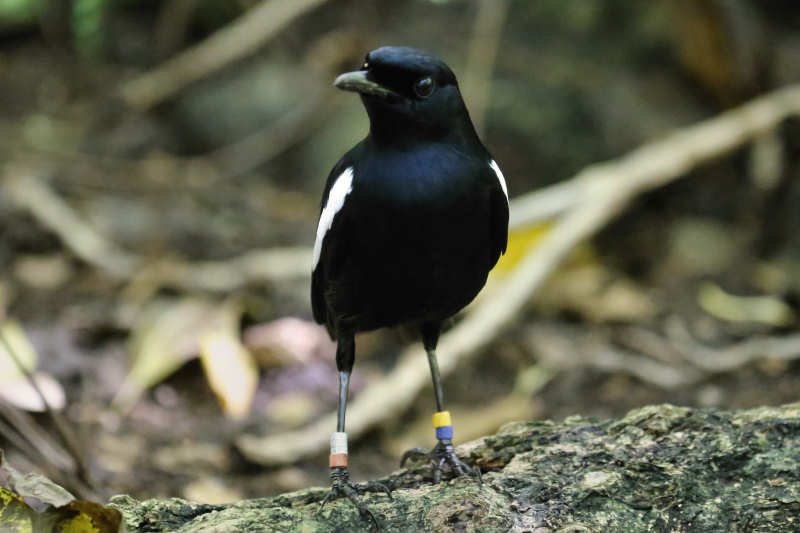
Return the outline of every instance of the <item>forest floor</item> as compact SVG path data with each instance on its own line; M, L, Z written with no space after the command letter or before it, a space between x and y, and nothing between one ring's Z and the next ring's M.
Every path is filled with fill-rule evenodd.
M120 83L143 69L129 62L84 63L29 34L6 36L0 48L0 161L0 315L24 326L24 338L38 354L37 369L55 379L64 396L64 415L81 439L99 494L143 498L175 496L214 504L328 484L328 468L323 454L280 466L260 466L236 445L241 434L279 434L300 428L330 412L337 402L333 343L311 321L308 271L289 252L312 245L322 183L337 154L365 131L359 103L338 95L321 97L308 86L326 87L333 74L358 63L364 47L347 30L323 35L305 49L301 68L295 68L292 38L147 113L126 108L115 95ZM773 347L794 337L800 318L800 123L795 118L757 143L693 170L687 178L641 196L588 243L580 245L501 335L445 378L444 385L459 442L489 434L511 420L563 420L570 415L615 419L635 407L664 403L735 410L794 402L800 398L800 345ZM553 113L516 116L509 81L517 70L530 71L528 49L517 42L499 61L498 107L490 110L486 137L510 178L511 197L567 178L588 164L616 157L659 134L717 114L724 107L674 65L660 72L636 70L586 79L574 73L534 94ZM386 419L350 445L353 477L360 481L388 475L405 448L434 444L429 422L433 394L427 389L400 413L386 413ZM236 417L221 407L213 377L192 334L231 319L238 339L258 365L250 407ZM352 395L384 379L415 333L397 330L360 335ZM230 260L254 250L279 250L298 271L261 279ZM488 299L522 255L549 229L541 225L511 234L508 263L499 266L482 297ZM100 249L67 243L58 227L71 213L114 245ZM168 353L130 393L130 363L148 342ZM41 469L38 453L15 445L0 432L7 459L21 471ZM119 25L119 41L134 49L115 53L135 55L145 24L140 20ZM275 123L292 110L286 99L315 106L312 115ZM707 357L716 361L729 356L730 365L701 370L691 359ZM38 413L22 417L53 431L48 416ZM332 14L327 7L306 21L310 29ZM735 351L750 342L762 343L743 359ZM217 309L235 309L210 321L205 316ZM631 43L631 56L653 50ZM47 218L65 205L66 218ZM255 105L263 111L248 124ZM424 29L432 36L436 20ZM185 272L172 263L193 266Z

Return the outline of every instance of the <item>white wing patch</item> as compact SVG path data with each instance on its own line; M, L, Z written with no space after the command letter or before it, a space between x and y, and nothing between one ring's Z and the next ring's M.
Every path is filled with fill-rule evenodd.
M490 160L490 167L492 168L496 175L508 202L508 195L506 182L503 174L495 160Z
M313 265L312 270L315 269L320 258L324 238L326 234L331 227L335 216L342 208L344 204L346 196L352 191L353 171L353 167L349 167L342 172L336 179L330 190L326 203L320 215L313 252Z

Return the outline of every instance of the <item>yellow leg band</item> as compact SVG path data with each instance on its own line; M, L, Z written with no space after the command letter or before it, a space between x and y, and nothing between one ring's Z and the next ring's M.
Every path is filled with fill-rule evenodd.
M433 427L437 428L445 426L452 426L451 417L449 411L443 411L441 412L437 412L433 414Z

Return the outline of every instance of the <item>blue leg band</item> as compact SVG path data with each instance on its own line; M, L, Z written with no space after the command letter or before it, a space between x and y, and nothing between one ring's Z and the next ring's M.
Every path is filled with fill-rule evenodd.
M436 428L436 438L439 440L452 440L454 434L453 425L447 425L445 426L441 426Z

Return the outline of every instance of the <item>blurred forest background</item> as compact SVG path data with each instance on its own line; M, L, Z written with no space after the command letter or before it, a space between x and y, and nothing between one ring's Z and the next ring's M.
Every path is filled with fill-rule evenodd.
M326 450L302 453L303 429L336 406L334 346L311 320L309 293L310 255L324 180L339 156L367 133L367 120L358 98L332 89L334 75L357 67L366 52L383 44L401 44L429 49L451 64L484 141L502 166L513 199L570 178L586 166L613 158L800 79L800 4L791 0L475 0L374 0L0 0L0 333L0 446L19 471L39 470L71 489L97 495L178 496L213 503L327 484ZM446 372L445 387L459 442L485 434L514 419L561 418L577 413L608 418L649 402L736 408L800 400L800 121L791 118L670 183L637 196L569 256L503 328ZM416 337L406 331L383 331L359 336L352 395L366 391L405 399L351 444L353 478L360 480L388 473L406 448L433 444L431 387L409 393L392 376L398 356ZM496 299L498 289L554 226L539 220L513 229L509 251L476 305ZM78 435L76 445L64 438L10 352L29 370L61 421ZM261 434L284 443L285 457L266 459L254 450ZM86 476L73 452L84 455Z

